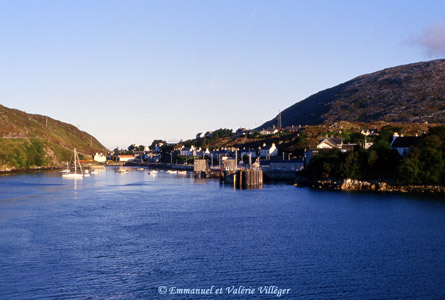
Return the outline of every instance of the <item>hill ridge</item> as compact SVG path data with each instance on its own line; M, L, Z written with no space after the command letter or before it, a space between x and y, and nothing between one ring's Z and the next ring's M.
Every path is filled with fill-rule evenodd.
M445 123L445 63L445 58L436 60L419 62L384 69L370 73L361 75L335 86L322 90L292 105L281 112L283 126L294 125L310 125L321 124L325 122L350 121L363 122L383 121L392 122L430 122ZM261 129L277 124L275 118L257 127Z
M36 114L31 114L15 109L6 107L0 104L0 170L18 169L38 167L50 167L59 166L61 161L70 161L73 148L77 148L79 152L85 155L92 155L97 152L105 152L107 150L96 138L84 131L80 130L75 126L44 115Z

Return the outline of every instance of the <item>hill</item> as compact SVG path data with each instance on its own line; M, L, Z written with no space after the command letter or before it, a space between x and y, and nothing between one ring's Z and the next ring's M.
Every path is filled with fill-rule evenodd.
M0 171L15 169L37 168L44 167L58 167L62 161L71 161L74 146L86 158L94 153L108 151L97 139L85 132L81 131L74 126L45 116L33 114L29 114L22 111L5 107L0 104Z
M397 122L418 122L445 123L445 59L436 60L399 66L360 76L331 88L319 92L297 103L282 111L282 126L295 125L308 125L321 124L327 122L332 123L337 121L372 122L376 121ZM260 129L270 127L277 124L276 117L258 127Z

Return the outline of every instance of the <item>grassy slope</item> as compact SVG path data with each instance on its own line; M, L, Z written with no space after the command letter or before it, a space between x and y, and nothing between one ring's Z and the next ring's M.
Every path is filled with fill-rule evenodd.
M51 118L39 115L28 114L18 110L10 109L0 105L0 170L22 168L43 167L58 166L61 161L71 160L72 150L75 147L81 153L85 155L91 155L97 152L102 152L107 151L105 147L93 137L87 133L79 130L72 125L55 120Z

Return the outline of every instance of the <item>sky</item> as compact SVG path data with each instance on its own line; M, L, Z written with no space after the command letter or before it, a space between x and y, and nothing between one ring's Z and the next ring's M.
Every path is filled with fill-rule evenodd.
M272 1L224 0L98 1L40 1L0 0L0 104L32 113L45 115L72 124L93 135L109 149L126 148L132 143L148 145L156 138L172 142L193 138L199 132L225 128L254 128L275 117L281 110L319 91L336 85L360 75L399 65L445 57L445 1L322 1L312 0Z

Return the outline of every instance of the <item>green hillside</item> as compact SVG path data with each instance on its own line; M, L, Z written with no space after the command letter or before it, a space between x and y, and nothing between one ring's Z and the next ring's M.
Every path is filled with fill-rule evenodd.
M0 171L15 169L23 169L45 167L59 167L63 161L71 161L73 148L77 148L80 154L87 158L97 152L103 152L108 151L97 139L85 132L81 131L74 126L45 116L33 114L29 114L15 109L11 109L0 105Z

